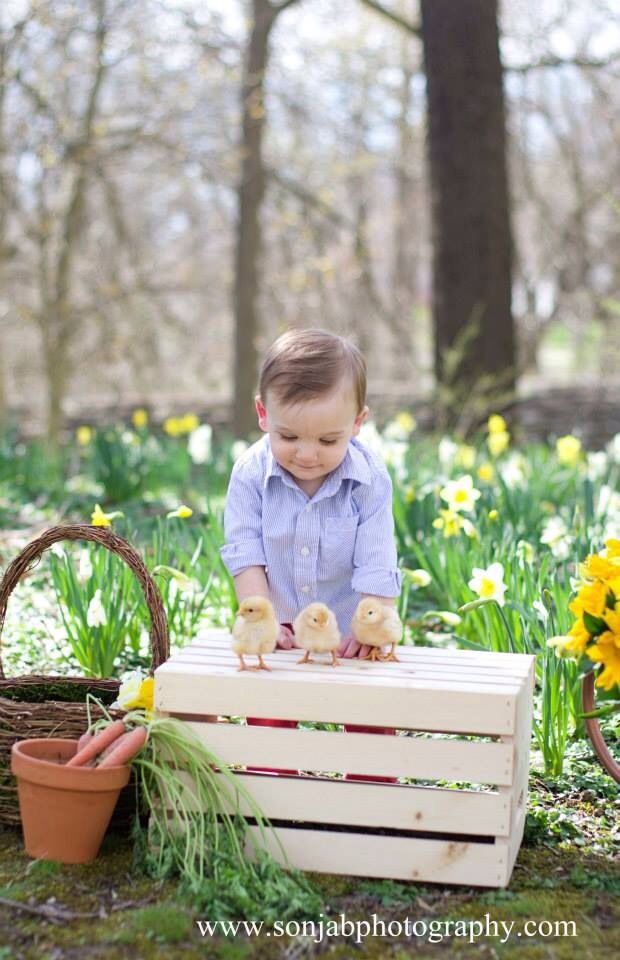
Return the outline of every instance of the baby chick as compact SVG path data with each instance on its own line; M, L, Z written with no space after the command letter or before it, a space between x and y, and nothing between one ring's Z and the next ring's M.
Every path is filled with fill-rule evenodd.
M372 648L367 658L372 659L399 661L394 652L395 647L402 635L402 625L397 612L393 607L383 604L375 598L369 597L361 600L356 609L351 625L351 631L358 643L367 645ZM388 643L392 644L390 651L386 656L381 654L381 647Z
M260 596L251 596L246 598L240 603L232 632L233 636L232 648L239 658L240 664L238 671L247 670L270 669L262 660L262 654L273 652L280 629L272 604L267 598ZM258 665L250 667L245 662L243 658L244 654L258 655Z
M297 663L304 663L313 662L310 658L310 653L331 653L332 660L331 665L336 667L338 663L336 653L340 640L340 634L335 615L324 603L314 602L305 607L297 616L293 625L296 645L306 651L305 655Z

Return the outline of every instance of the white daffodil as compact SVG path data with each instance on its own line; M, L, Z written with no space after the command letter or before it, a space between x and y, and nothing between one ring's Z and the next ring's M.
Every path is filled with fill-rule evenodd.
M510 489L525 486L527 478L528 467L525 458L518 452L512 452L503 462L498 465L497 469L505 485Z
M446 611L430 610L425 612L422 618L423 619L437 618L444 623L452 627L456 627L461 623L462 619L460 615L451 611Z
M466 474L455 480L449 481L440 491L440 495L442 499L446 500L450 509L456 512L472 512L475 508L475 502L481 496L480 492L473 486L473 480L470 474Z
M97 589L89 604L87 612L87 626L94 627L102 626L107 624L107 617L101 601L101 589Z
M519 566L522 568L533 563L535 555L535 551L533 545L527 541L523 540L518 540L516 547L516 555L519 562Z
M505 604L504 594L507 589L507 585L503 583L504 569L503 564L499 562L494 562L487 569L477 568L473 568L472 573L472 579L468 582L468 586L482 599L487 600L494 600L501 606Z
M567 524L560 516L554 516L547 519L544 524L542 533L540 538L540 542L548 546L554 556L558 559L566 559L569 555L572 541Z
M458 448L458 444L451 440L452 439L444 435L438 445L438 456L440 463L443 468L448 468L454 461Z
M246 441L242 440L237 440L232 443L231 449L231 455L234 461L236 461L249 449L249 445Z
M78 563L77 577L78 583L84 583L89 580L93 573L93 569L89 551L85 549L80 552Z
M608 457L605 451L594 451L586 453L586 475L590 480L595 481L601 479L606 473L608 466Z
M381 436L374 422L370 421L366 421L361 427L359 434L359 440L374 452L382 455L384 444Z
M407 443L392 440L384 442L383 452L382 456L385 463L392 467L398 480L403 483L406 481L408 474L405 461L409 447Z
M535 600L532 605L537 614L538 619L544 624L546 624L548 620L549 616L549 612L542 600Z
M606 447L606 452L610 460L616 463L620 463L620 431L610 440Z
M411 434L416 428L417 424L412 415L407 411L400 411L386 426L383 431L383 436L386 441L399 441L403 442L408 441Z
M188 452L192 462L199 465L205 464L211 459L212 441L212 428L210 424L202 424L191 432L188 439Z

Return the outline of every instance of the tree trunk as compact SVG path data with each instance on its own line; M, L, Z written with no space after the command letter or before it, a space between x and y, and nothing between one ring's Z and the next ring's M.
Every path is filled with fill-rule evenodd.
M259 275L262 241L260 215L265 186L265 175L262 153L262 142L265 119L263 99L265 74L269 55L269 36L277 11L267 0L253 0L253 22L245 61L242 88L242 124L241 169L238 191L238 217L236 243L234 305L235 319L234 392L233 427L236 437L245 436L254 426L253 399L258 369L257 354Z
M421 0L422 26L427 84L428 138L433 227L433 319L435 339L435 371L445 424L463 423L463 407L473 423L514 391L516 374L514 321L511 312L511 243L505 149L505 118L498 34L496 0Z

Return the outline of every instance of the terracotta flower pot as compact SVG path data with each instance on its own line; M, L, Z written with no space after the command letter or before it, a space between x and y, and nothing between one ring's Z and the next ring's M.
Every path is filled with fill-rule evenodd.
M84 863L93 860L96 856L121 790L128 782L131 768L126 765L103 769L65 766L66 761L76 753L77 741L53 738L23 740L12 745L11 768L17 779L19 803L26 852L32 857L55 860L65 863Z

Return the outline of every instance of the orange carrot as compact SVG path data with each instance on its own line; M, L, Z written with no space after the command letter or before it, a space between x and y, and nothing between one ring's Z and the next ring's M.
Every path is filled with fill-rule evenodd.
M122 720L116 720L104 728L94 736L67 762L66 766L84 766L107 746L125 732L125 727Z
M81 735L78 741L77 752L78 752L92 740L95 735L89 731L87 731ZM92 767L96 764L94 758L86 762L85 766Z
M114 745L114 749L98 764L99 769L125 764L137 754L143 746L147 738L147 732L145 727L136 727L123 738L122 741Z

